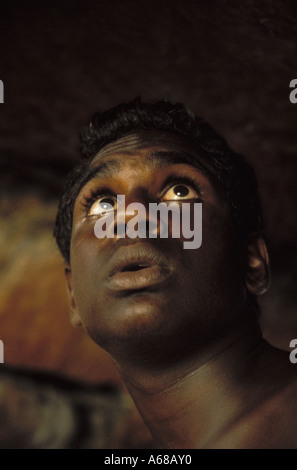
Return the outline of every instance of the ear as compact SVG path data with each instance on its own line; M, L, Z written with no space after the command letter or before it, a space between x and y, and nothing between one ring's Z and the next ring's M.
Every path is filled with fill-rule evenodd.
M269 260L266 243L262 236L257 234L250 237L247 248L247 261L246 284L247 289L254 295L260 295L266 292L269 288L270 276Z
M76 304L73 292L72 283L72 275L70 267L67 266L65 269L65 274L67 287L69 303L70 307L70 320L72 325L75 326L80 326L81 324L81 320L76 308Z

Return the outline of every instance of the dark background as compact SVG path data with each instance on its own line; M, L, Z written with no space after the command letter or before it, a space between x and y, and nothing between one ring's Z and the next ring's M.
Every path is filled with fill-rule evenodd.
M213 125L236 151L244 154L255 167L258 177L271 253L272 282L270 292L261 299L264 335L280 347L288 348L289 340L297 337L296 294L297 227L296 218L297 186L297 105L289 101L289 82L297 77L297 2L287 0L220 0L172 1L59 0L35 1L2 0L0 6L0 78L4 84L4 104L0 104L1 223L0 246L0 339L4 341L5 363L48 370L89 381L111 381L121 384L107 355L91 342L82 331L70 328L62 262L51 234L57 203L64 176L79 156L79 130L93 114L139 95L145 100L168 99L174 102L182 102Z

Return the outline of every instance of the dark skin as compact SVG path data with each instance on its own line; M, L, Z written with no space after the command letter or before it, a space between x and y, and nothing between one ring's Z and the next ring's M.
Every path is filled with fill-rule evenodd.
M268 448L297 447L294 429L297 408L295 404L296 383L293 366L289 361L288 354L275 349L263 340L254 313L248 309L247 292L257 295L265 291L268 284L268 258L264 240L259 234L252 234L244 244L240 243L225 201L207 168L204 154L196 150L183 138L155 131L129 136L107 146L90 163L91 179L81 188L74 207L70 265L66 269L72 320L73 325L82 324L91 338L110 353L137 406L160 448ZM199 250L183 249L183 238L109 238L97 239L94 234L94 225L100 214L100 204L106 198L112 204L117 194L125 195L127 205L132 202L141 202L146 208L150 202L203 202L203 242ZM191 155L194 163L190 164L185 155ZM99 174L91 171L101 165ZM127 213L126 221L133 216ZM136 260L139 264L135 271Z

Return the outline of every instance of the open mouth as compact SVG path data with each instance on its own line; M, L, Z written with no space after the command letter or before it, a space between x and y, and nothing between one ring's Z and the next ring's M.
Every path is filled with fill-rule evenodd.
M162 284L172 273L168 266L167 260L164 257L159 251L143 245L136 245L123 248L117 251L112 260L110 273L107 282L109 289L116 291L128 291L144 289Z
M131 264L126 266L120 271L123 272L134 272L139 271L147 268L151 266L149 264L133 263Z

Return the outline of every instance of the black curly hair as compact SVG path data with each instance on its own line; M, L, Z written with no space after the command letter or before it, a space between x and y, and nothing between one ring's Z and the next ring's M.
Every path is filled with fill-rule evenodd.
M145 130L156 130L173 132L186 138L198 149L202 149L207 156L208 166L212 169L229 205L230 213L238 230L239 235L244 239L251 233L260 233L263 229L262 214L255 173L244 157L231 150L224 139L203 119L196 116L181 103L173 104L167 101L161 101L151 104L144 103L139 97L130 102L121 104L103 113L96 113L89 124L81 132L81 163L73 169L67 177L64 191L60 200L54 230L54 235L59 248L66 262L70 264L70 248L73 210L75 201L81 186L81 182L91 160L106 145L134 131Z

